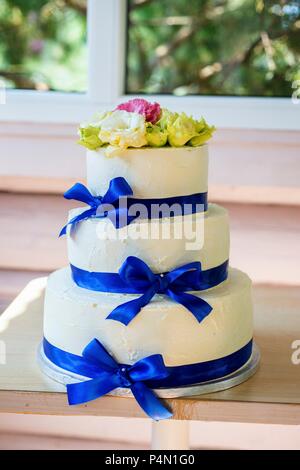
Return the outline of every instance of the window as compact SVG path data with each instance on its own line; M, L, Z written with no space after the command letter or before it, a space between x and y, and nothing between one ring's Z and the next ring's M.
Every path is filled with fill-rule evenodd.
M20 89L29 89L43 91L85 92L87 88L87 58L86 35L86 0L1 0L0 9L0 77L7 88Z
M202 114L219 128L286 129L299 129L300 95L299 44L299 0L171 0L0 0L0 72L0 121L10 122L63 123L75 124L90 118L93 113L113 107L119 102L129 99L127 95L147 93L150 99L160 101L163 106L181 110L196 116ZM14 12L14 22L23 24L26 40L17 42L25 48L21 53L12 40L8 54L7 32L3 36L3 24L13 21L7 11ZM263 29L258 26L264 14L268 17L267 23L270 27ZM36 26L29 35L30 18ZM30 79L22 87L17 80ZM251 58L244 60L250 45ZM272 18L276 23L276 28L269 25ZM207 26L199 28L198 23L203 21ZM252 12L253 18L249 19L245 12ZM44 23L45 7L49 14ZM275 33L283 37L274 38Z
M128 0L128 45L126 90L130 93L166 93L181 96L193 94L208 95L258 96L269 97L290 97L293 91L293 83L300 79L300 0L188 0Z

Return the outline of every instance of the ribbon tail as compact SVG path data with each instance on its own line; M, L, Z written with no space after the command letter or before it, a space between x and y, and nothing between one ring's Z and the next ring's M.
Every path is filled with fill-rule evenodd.
M108 315L107 319L112 320L118 321L126 326L131 322L144 306L147 305L155 294L155 289L151 287L147 292L137 299L132 300L128 302L122 304L118 306Z
M198 321L200 323L211 313L212 309L211 305L206 302L205 300L194 295L182 292L183 293L178 293L173 291L169 289L167 292L170 298L179 303L189 310L195 317Z
M64 226L60 232L59 237L60 237L66 234L67 228L70 225L74 225L74 224L95 214L96 209L95 208L91 208L74 217Z
M90 401L94 400L103 396L110 392L116 388L121 386L118 376L109 373L103 372L100 376L94 379L84 381L67 385L67 389L68 399L69 405L75 405L84 403Z
M136 400L145 413L151 418L156 421L171 418L173 415L154 393L151 389L150 389L142 382L136 382L131 386L131 390Z

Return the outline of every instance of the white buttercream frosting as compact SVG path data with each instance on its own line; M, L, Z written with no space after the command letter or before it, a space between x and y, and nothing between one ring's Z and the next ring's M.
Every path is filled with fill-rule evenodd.
M229 355L246 345L253 336L251 282L247 275L235 269L230 269L228 279L214 288L196 293L210 304L213 310L200 324L186 308L163 295L156 295L127 326L106 318L116 306L137 297L132 295L94 292L77 286L72 280L70 268L65 268L50 274L46 290L44 320L44 335L50 343L66 351L80 355L85 347L93 338L97 338L120 363L133 363L146 356L161 353L167 366L175 366L213 360ZM227 210L217 205L210 203L207 212L179 217L135 221L127 227L117 230L107 218L102 219L90 218L77 223L72 230L67 230L69 262L77 267L88 271L117 272L127 256L137 256L147 263L154 272L165 272L187 263L200 261L204 270L221 264L229 258L229 226ZM87 152L87 185L93 195L105 195L112 178L123 176L132 187L135 198L165 198L207 192L208 160L207 145L201 147L118 149L109 157L103 149ZM69 219L86 209L78 208L70 211Z
M208 269L220 265L229 258L229 226L227 210L215 204L210 204L208 212L179 217L145 220L133 223L126 227L116 230L108 218L103 219L91 218L78 223L72 229L67 231L69 262L77 267L88 271L111 272L117 272L128 256L137 256L147 263L154 272L165 272L187 263L200 260L203 269ZM82 208L72 210L69 215L70 219L82 211Z
M180 365L211 360L225 356L241 348L251 339L253 334L252 317L251 282L247 275L235 269L231 269L228 280L215 288L197 293L213 306L213 311L199 324L194 316L181 305L172 301L166 296L158 295L138 314L128 326L106 318L117 305L137 297L132 295L110 294L95 292L77 287L72 280L69 268L64 268L50 275L46 291L44 325L44 335L50 343L66 351L80 355L84 347L94 338L99 339L120 363L133 363L139 359L154 353L161 353L167 365Z
M207 192L208 166L208 154L207 145L199 147L172 148L168 147L119 150L109 157L105 154L105 149L100 149L96 151L87 151L87 183L89 188L94 195L103 195L107 191L110 180L116 177L124 177L133 189L134 197L139 198L161 198L179 196Z

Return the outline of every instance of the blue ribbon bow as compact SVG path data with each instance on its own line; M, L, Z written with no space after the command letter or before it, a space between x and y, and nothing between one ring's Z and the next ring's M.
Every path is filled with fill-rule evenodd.
M43 342L43 349L47 359L60 368L83 376L92 379L81 383L68 386L69 404L77 404L85 402L101 396L117 387L130 387L140 405L152 419L164 419L173 415L161 404L151 389L180 387L202 383L228 376L246 364L251 357L253 343L252 339L241 348L226 356L208 361L177 366L165 366L162 359L161 355L152 355L139 361L134 366L117 364L114 359L110 356L98 340L93 340L84 351L84 356L79 356L61 349L51 344L44 337Z
M131 196L133 193L131 188L127 182L123 177L118 177L111 180L107 191L104 196L93 196L87 188L82 183L77 183L64 193L64 198L85 203L91 207L73 218L64 226L59 235L60 236L66 234L67 226L72 225L82 220L96 215L101 218L105 217L109 217L117 229L128 224L128 212L126 208L120 209L118 205L120 198L123 197Z
M109 314L108 319L119 321L127 326L139 312L145 306L151 301L155 294L164 294L170 297L171 299L187 308L196 318L200 322L212 311L212 307L203 299L191 294L187 294L186 291L200 290L204 288L201 282L201 262L193 262L177 268L164 274L154 274L147 264L137 257L129 256L119 270L119 275L122 281L128 286L133 286L136 293L143 292L142 296L118 306Z
M118 177L111 180L109 186L107 193L103 196L93 196L87 188L82 183L77 183L64 194L65 199L71 199L86 203L91 207L87 210L71 219L62 229L59 236L64 235L68 225L72 225L84 219L97 216L98 218L108 217L117 229L130 224L134 219L145 217L138 207L140 204L146 212L146 218L150 219L153 217L163 218L164 216L171 217L186 215L208 210L207 209L207 192L187 195L163 198L132 198L133 192L130 186L123 177ZM166 205L169 207L170 211L166 214L163 213L161 207ZM122 205L121 201L126 198L126 203ZM157 210L152 214L153 206Z
M90 380L80 382L67 385L68 400L70 405L74 405L84 403L101 397L117 388L129 388L140 406L146 413L150 417L155 420L171 418L172 414L162 403L148 386L143 382L161 380L167 378L169 373L160 354L151 355L138 361L133 365L128 365L118 364L97 339L93 339L86 347L82 353L82 357L67 353L53 346L44 338L44 350L47 357L53 362L60 366L63 364L64 368L83 376L90 377Z

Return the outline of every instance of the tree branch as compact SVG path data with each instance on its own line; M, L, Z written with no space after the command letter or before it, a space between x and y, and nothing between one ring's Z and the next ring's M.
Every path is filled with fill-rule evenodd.
M64 0L65 5L77 11L83 15L86 15L87 11L87 7L86 6L82 1L78 0Z
M27 77L22 74L13 72L8 72L4 70L0 70L0 77L7 78L5 79L10 80L15 84L16 88L25 89L35 89L37 88L37 84L31 79Z
M187 40L193 36L198 29L198 27L194 25L189 25L181 27L172 40L167 44L162 44L156 48L155 53L156 56L155 59L151 65L153 67L159 66L174 50Z
M201 18L191 16L185 17L174 17L177 21L181 18L185 22L172 39L168 44L162 44L156 48L156 58L152 66L162 65L161 64L173 51L183 43L192 37L198 30L206 25L214 15L220 14L218 7L214 8L210 13L210 19L208 19L208 12L205 6L201 12ZM168 16L165 20L168 19L173 18Z
M239 54L237 57L227 62L216 62L212 64L206 66L202 68L199 72L200 81L204 81L210 79L214 75L219 74L221 71L223 75L223 83L234 70L237 67L242 64L247 64L250 60L253 52L256 47L261 41L261 36L259 36L253 42L248 49Z
M242 64L248 64L256 47L261 41L261 36L258 36L253 42L247 50L239 54L239 56L233 60L227 63L223 64L224 81L225 80L226 80L236 67Z
M131 2L130 8L131 10L134 9L145 6L146 5L152 3L152 0L133 0L135 1Z
M272 48L271 41L274 40L285 37L289 31L282 31L272 34L266 30L260 32L259 36L255 39L248 49L238 55L238 57L226 63L218 62L209 65L200 70L199 74L200 80L207 80L213 75L223 72L223 82L226 80L236 67L242 64L248 64L256 47L261 43L266 51L266 48L264 42L267 36L268 43L268 47ZM273 24L272 22L269 26L270 31L272 30Z

